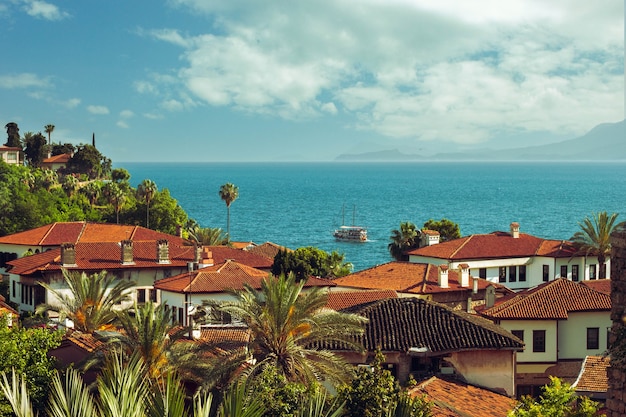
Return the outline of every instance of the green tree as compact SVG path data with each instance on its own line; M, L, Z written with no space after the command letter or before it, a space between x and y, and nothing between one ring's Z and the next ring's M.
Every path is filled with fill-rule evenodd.
M103 188L103 193L109 203L113 209L115 213L116 217L116 224L119 224L119 218L120 212L124 205L127 199L127 195L118 183L112 182L107 182Z
M586 217L583 221L579 223L581 230L575 233L570 239L578 251L586 256L597 256L599 267L599 279L606 279L606 266L605 264L607 257L610 257L611 251L610 234L618 227L622 227L625 223L616 223L618 215L618 213L614 213L610 215L607 212L593 213L591 217Z
M238 198L239 194L238 187L231 183L226 183L220 187L219 194L220 198L225 202L227 209L227 235L230 240L230 207L233 202Z
M224 234L222 228L202 228L197 225L190 227L192 228L187 229L189 237L189 239L194 241L200 245L215 246L228 245L228 236Z
M48 391L54 370L54 360L46 354L49 350L56 347L60 344L62 333L45 328L29 329L16 327L8 328L5 322L0 321L0 373L10 372L11 368L21 375L29 392L36 410L43 411L45 402L48 396ZM0 416L11 415L9 411L9 404L0 392Z
M247 285L244 290L232 293L237 299L233 301L215 302L204 301L204 308L231 315L246 324L252 334L247 345L225 350L216 350L210 360L212 367L205 377L207 382L214 384L223 379L232 377L233 371L245 364L254 363L247 368L250 375L257 375L267 366L274 366L287 380L311 385L323 380L332 383L344 382L350 378L352 369L342 358L328 350L315 348L321 343L338 343L346 347L361 351L362 347L355 343L355 336L363 333L366 319L358 315L339 312L323 308L327 303L328 290L317 287L312 288L306 292L302 291L305 282L297 283L293 274L286 277L282 275L276 278L270 276L263 280L260 292ZM250 362L250 354L254 361Z
M51 144L51 155L72 154L76 151L76 146L70 143L65 143L63 144Z
M157 191L157 186L153 181L149 179L144 179L139 185L137 189L137 193L139 198L143 199L146 205L146 228L149 228L149 216L150 204L153 198Z
M407 251L419 247L420 241L420 232L412 222L400 222L400 229L393 229L390 237L391 243L388 244L388 249L391 255L395 260L402 261L408 260Z
M62 178L61 185L63 189L66 193L68 197L72 197L79 187L79 182L77 178L72 175L66 175Z
M44 129L48 136L48 141L47 143L50 147L52 143L51 140L51 134L54 130L56 125L50 124L44 126Z
M427 417L431 415L429 402L419 397L411 399L401 389L398 383L389 370L383 368L384 356L381 352L377 351L375 357L368 367L358 367L355 376L350 383L343 386L339 389L339 398L345 401L346 417L398 417L402 416L411 417Z
M15 147L22 148L22 144L20 139L19 130L18 124L14 122L10 122L5 125L6 132L7 130L7 142L3 145L10 147Z
M554 417L594 417L598 416L599 404L586 397L577 397L574 389L569 384L562 381L559 378L551 376L549 384L543 387L543 392L538 401L529 396L523 397L518 403L514 410L507 415L510 417L541 417L545 416Z
M431 230L439 232L440 236L441 242L457 239L461 237L461 234L459 225L443 217L440 221L436 221L431 219L424 223L423 229Z
M42 162L47 156L47 151L46 138L40 133L27 137L25 134L25 145L24 152L26 160L29 166L36 167L40 167Z
M131 177L130 173L126 169L122 168L116 168L111 171L111 180L117 183L127 182L129 181Z
M66 165L66 171L70 173L84 174L88 176L89 179L96 179L105 178L109 176L111 172L111 161L100 153L94 146L82 144L77 146L77 150Z
M129 301L129 291L135 284L130 281L116 279L113 275L109 275L104 271L90 275L63 269L63 280L68 294L62 289L53 288L47 283L39 282L49 293L55 302L51 302L37 306L36 313L45 313L49 311L58 312L61 324L66 318L71 320L75 329L89 333L99 330L110 328L117 317L116 312L120 303Z
M312 247L302 247L292 251L282 250L278 252L274 259L271 271L276 276L283 274L293 273L298 280L305 280L311 276L316 276L325 278L330 277L337 277L346 275L352 271L352 264L345 262L344 255L336 252L328 253L318 248Z
M96 203L100 195L103 183L100 181L91 181L80 188L80 192L86 196L92 208Z

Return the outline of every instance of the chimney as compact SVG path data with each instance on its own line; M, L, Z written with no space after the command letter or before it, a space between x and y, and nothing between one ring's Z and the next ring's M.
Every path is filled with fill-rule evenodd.
M438 285L442 288L448 288L448 265L446 264L440 264L438 268L439 275L438 278Z
M512 222L510 225L511 236L516 239L519 238L519 223L515 222Z
M495 288L491 285L490 285L486 288L485 295L485 306L486 308L490 308L494 306L495 302Z
M203 247L202 249L201 258L202 258L199 264L199 268L202 268L214 265L214 261L212 257L212 253L207 247Z
M157 260L159 264L168 264L170 263L169 254L169 245L167 239L159 239L161 240L157 240Z
M194 242L194 253L193 262L197 264L201 261L202 254L202 250L203 250L202 246Z
M182 239L182 225L178 224L176 226L176 235L177 237L181 237Z
M459 280L460 285L465 288L469 287L469 265L465 263L458 265Z
M437 244L440 242L440 233L437 231L425 229L421 231L420 242L420 247L429 246Z
M61 264L63 267L76 266L76 258L75 245L72 243L63 243L61 246Z
M121 261L123 265L127 265L134 264L133 255L133 244L132 240L122 240L120 244L121 244Z
M474 277L473 278L473 294L477 294L478 292L478 278Z

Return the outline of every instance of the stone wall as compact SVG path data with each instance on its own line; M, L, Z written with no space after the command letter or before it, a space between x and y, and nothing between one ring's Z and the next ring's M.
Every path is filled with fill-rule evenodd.
M611 261L611 283L612 311L611 318L613 322L610 343L616 346L617 350L611 353L611 364L608 371L609 385L606 402L607 412L607 417L620 417L626 415L626 230L614 232L611 237L612 250Z

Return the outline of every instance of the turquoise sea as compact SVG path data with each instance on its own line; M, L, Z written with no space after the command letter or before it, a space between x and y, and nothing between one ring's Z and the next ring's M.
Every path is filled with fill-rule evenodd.
M115 166L129 170L134 187L145 178L155 181L160 190L166 187L187 213L203 227L219 227L226 230L226 206L217 193L221 185L229 181L239 187L239 198L231 205L231 236L233 240L260 243L269 241L295 249L304 246L315 246L327 251L338 250L359 270L390 261L387 247L391 230L398 228L400 222L410 221L420 226L429 219L447 218L459 224L463 235L486 233L498 230L507 231L511 222L518 221L522 232L546 238L569 239L579 228L578 223L593 212L604 211L622 213L618 220L626 220L626 163L541 163L501 162L495 163L428 163L120 163ZM351 225L354 211L355 224L368 227L369 241L364 243L337 242L330 233L342 223L342 206L345 206L345 222Z

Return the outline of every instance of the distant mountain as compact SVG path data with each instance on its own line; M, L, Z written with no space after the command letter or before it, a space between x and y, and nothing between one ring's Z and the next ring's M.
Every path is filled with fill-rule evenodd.
M604 123L596 126L584 135L577 138L544 145L506 149L483 149L475 151L440 153L427 157L411 154L406 154L397 149L355 154L341 154L334 160L341 161L414 161L425 160L432 161L463 160L490 161L512 160L521 161L626 161L626 119L616 123Z
M410 161L423 160L424 158L415 154L407 154L402 152L397 149L390 150L386 150L353 154L341 154L334 159L337 161L348 161L371 162L398 161Z

